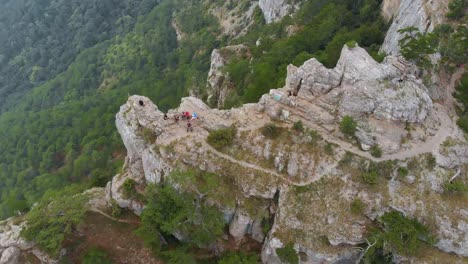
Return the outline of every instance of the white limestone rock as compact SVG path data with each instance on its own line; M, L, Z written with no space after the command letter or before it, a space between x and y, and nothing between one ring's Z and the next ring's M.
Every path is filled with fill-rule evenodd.
M18 247L12 246L10 247L9 247L2 252L0 260L0 264L17 264L21 253L21 251Z
M259 6L261 9L264 15L265 20L267 24L270 23L278 21L285 16L291 13L290 9L294 8L289 4L288 4L286 0L260 0L259 2Z

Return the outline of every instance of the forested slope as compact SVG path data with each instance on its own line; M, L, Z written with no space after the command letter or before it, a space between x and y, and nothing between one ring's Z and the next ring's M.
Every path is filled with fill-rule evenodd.
M213 49L230 44L245 43L252 49L254 60L238 60L228 67L236 86L236 93L230 100L230 105L255 101L268 89L281 86L289 63L299 64L313 56L330 66L335 64L343 44L354 39L376 55L386 27L379 17L379 0L356 1L352 0L306 0L294 17L287 17L278 23L265 25L260 12L254 12L254 24L247 35L239 38L222 36L218 20L208 11L212 6L229 5L218 1L175 1L137 0L115 1L111 0L61 1L1 0L0 21L0 136L0 189L1 199L0 216L4 218L18 210L25 211L47 191L59 189L71 183L78 183L84 188L103 185L120 169L124 150L114 126L114 116L129 94L141 94L151 98L163 111L175 105L189 90L204 98L207 74L210 66L210 55ZM294 25L301 29L294 35L286 34L288 25ZM185 36L178 42L176 31L173 26L174 20ZM260 46L254 44L259 38L263 39Z

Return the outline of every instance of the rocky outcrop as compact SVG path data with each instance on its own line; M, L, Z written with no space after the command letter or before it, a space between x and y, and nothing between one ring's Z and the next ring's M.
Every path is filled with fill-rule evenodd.
M3 251L0 260L0 264L17 264L21 253L21 251L19 248L12 246L13 247L9 247Z
M440 122L432 113L433 104L423 83L416 75L417 71L413 66L405 64L398 57L388 57L381 63L377 63L363 48L344 46L339 60L335 69L328 69L315 59L308 60L300 67L288 65L286 83L284 88L270 91L270 95L264 95L259 104L260 109L275 118L281 118L278 114L292 107L297 111L301 111L301 117L319 126L329 132L337 131L341 117L348 115L358 120L360 125L357 135L363 150L368 150L372 144L379 144L387 153L395 152L402 148L402 137L406 137L407 132L405 128L407 123L414 123L425 128L417 133L424 133L417 137L424 138L431 136L432 127ZM382 130L382 126L389 129Z
M270 23L275 22L279 20L285 16L290 14L293 7L284 0L260 0L259 2L259 6L263 12L266 23Z
M208 103L218 108L222 108L228 95L232 92L235 87L231 81L228 73L224 71L224 66L229 63L232 59L241 58L246 58L250 56L247 46L240 44L242 45L237 45L224 47L220 49L214 49L211 55L211 64L207 80L208 99Z
M313 58L300 67L289 65L285 88L271 90L258 103L227 110L211 109L198 98L183 98L179 107L168 111L169 120L164 120L162 113L146 97L132 96L117 115L117 126L129 153L122 174L115 177L108 187L110 196L122 205L139 212L143 207L123 198L119 190L124 180L130 178L141 184L164 182L172 185L179 191L190 191L222 210L229 225L229 232L238 243L247 235L263 243L262 259L264 263L281 263L275 251L292 242L303 263L351 263L359 260L362 252L354 248L365 241L367 228L379 217L389 210L397 210L424 223L429 223L439 241L436 247L465 257L467 238L464 204L442 197L442 186L465 161L466 142L443 107L431 101L424 85L415 74L412 68L395 57L387 57L383 63L377 63L360 47L344 47L337 67L329 70ZM229 148L217 150L205 141L211 130L235 126L237 130L233 144ZM219 176L208 190L202 181L188 178L180 179L169 172L175 169L183 170L193 168ZM358 123L357 137L361 146L357 146L340 132L339 123L344 115L353 116ZM361 174L373 164L369 161L384 162L377 167L385 169L374 189L362 182ZM175 122L171 117L182 111L196 112L200 117L192 122L195 131L187 132L184 122ZM275 139L271 139L262 133L262 126L275 121L285 132ZM361 214L350 214L350 205L358 197L365 205ZM262 229L262 219L268 219L274 215L274 224L265 238ZM379 159L364 151L376 144L380 145L384 151ZM415 167L406 178L396 176L399 167L411 167ZM306 131L285 131L296 121L301 121ZM436 153L437 163L429 169L426 154ZM455 159L456 154L463 156L456 165L445 165ZM457 140L442 144L448 136L452 136ZM153 142L144 136L149 134L156 137ZM183 234L176 232L177 238L188 239Z
M48 255L36 248L34 243L23 239L20 234L26 223L15 218L11 218L4 221L0 222L0 263L5 264L14 264L19 263L20 256L24 253L31 253L42 263L53 264L58 262L52 259Z
M384 52L390 55L398 55L400 50L398 42L402 37L398 31L408 27L415 27L422 32L429 32L444 21L444 16L447 9L447 0L385 0L382 5L383 7L382 11L387 20L393 17L393 21L388 31L381 49Z

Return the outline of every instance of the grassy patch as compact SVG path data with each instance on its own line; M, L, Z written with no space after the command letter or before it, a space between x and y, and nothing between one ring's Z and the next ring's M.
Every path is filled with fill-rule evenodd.
M365 208L365 204L364 203L361 199L357 198L353 200L350 206L351 211L352 213L357 215L362 214Z
M291 243L289 243L283 248L276 249L276 252L279 257L283 262L291 264L295 264L299 263L299 258L297 254L293 244Z
M382 151L380 147L378 146L380 145L374 144L370 149L370 153L373 157L380 158L382 155Z
M340 123L340 131L344 134L351 137L354 136L355 133L357 128L357 123L352 116L344 116Z

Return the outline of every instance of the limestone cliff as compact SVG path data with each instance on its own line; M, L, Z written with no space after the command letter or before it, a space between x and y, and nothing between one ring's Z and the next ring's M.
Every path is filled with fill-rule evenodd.
M395 55L399 54L399 47L398 42L402 37L398 30L410 27L415 27L422 32L429 32L444 21L444 16L448 9L448 0L384 0L382 6L382 15L389 21L393 21L387 33L383 44L381 50L386 53L391 55Z
M289 14L294 7L284 0L260 0L259 2L259 6L263 12L266 23L270 23L275 22L279 20L285 16Z
M247 46L241 44L239 45L229 46L218 49L214 49L211 55L211 62L210 69L208 74L207 83L207 88L209 96L208 99L208 103L218 108L222 108L224 105L226 99L233 90L235 85L231 81L229 75L225 70L225 66L233 59L248 58L250 57L249 50Z
M200 100L192 97L184 98L178 108L168 111L169 120L164 120L162 112L146 97L132 95L116 116L116 123L128 152L123 173L116 176L108 188L108 199L114 199L122 206L140 213L144 205L137 201L124 199L119 187L126 178L133 178L142 188L148 183L168 182L180 191L195 190L202 195L203 183L174 176L172 171L193 168L218 175L218 182L211 192L215 195L210 202L223 211L231 235L239 242L247 235L263 243L262 259L264 263L281 263L275 250L291 242L300 254L302 263L351 263L359 260L363 252L355 247L365 242L368 227L381 215L391 210L397 210L428 225L437 238L436 248L427 249L431 253L407 260L418 262L464 261L459 256L468 257L468 215L465 198L454 199L443 193L443 186L458 169L466 177L468 144L445 107L432 101L427 94L427 89L410 66L390 56L381 64L377 63L361 48L344 46L337 68L327 69L313 58L300 67L288 66L288 73L285 87L271 91L262 97L259 103L228 110L211 109ZM237 132L233 145L222 151L215 149L205 141L210 131L235 125ZM346 115L354 116L358 123L359 147L338 130L341 118ZM183 111L196 112L200 117L193 121L195 132L187 132L184 122L175 122L171 117ZM370 186L362 182L361 175L378 161L377 171L380 176L376 185ZM281 137L274 139L268 138L262 132L262 127L271 122L282 128ZM350 205L357 197L364 202L362 214L351 214ZM374 157L365 151L374 145L379 145L383 151L382 157ZM295 132L289 129L295 121L301 121L308 132ZM272 229L266 234L260 225L264 219L274 219ZM402 178L398 173L400 166L408 169L408 175ZM184 234L173 234L178 237Z

